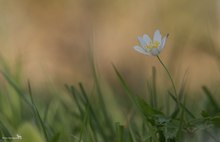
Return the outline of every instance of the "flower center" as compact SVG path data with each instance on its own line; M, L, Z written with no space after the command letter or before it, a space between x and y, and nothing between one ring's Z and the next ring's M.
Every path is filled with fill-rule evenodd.
M145 47L149 49L155 48L158 48L160 44L160 42L158 41L154 41L156 42L151 42Z

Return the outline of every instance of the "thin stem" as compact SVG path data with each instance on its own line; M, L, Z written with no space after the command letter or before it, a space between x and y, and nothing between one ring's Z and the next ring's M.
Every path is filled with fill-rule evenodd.
M178 101L178 97L175 85L171 75L168 70L164 63L162 61L158 55L157 57L159 61L162 65L166 71L171 81L174 91L175 95L177 98Z
M177 136L176 138L178 138L175 140L180 141L181 135L181 131L183 127L184 111L183 107L181 106L182 104L181 105L180 100L178 96L174 82L170 73L165 65L162 61L158 55L157 57L159 61L166 71L169 77L173 87L176 98L177 107L179 108L181 113L180 118L180 123L181 121L179 128L178 133L177 131Z

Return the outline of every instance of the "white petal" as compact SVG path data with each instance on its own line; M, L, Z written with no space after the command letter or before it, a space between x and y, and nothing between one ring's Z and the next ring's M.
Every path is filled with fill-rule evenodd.
M134 46L134 49L139 52L146 55L150 55L152 54L148 52L143 48L139 46Z
M143 38L147 45L152 41L150 37L146 34L144 34Z
M162 40L160 46L157 48L161 51L165 46L165 42L166 43L167 36L165 36Z
M138 39L142 47L144 47L148 44L147 43L144 39L144 38L141 37L139 36L138 35Z
M161 42L161 34L159 30L156 30L154 34L153 41L155 42L156 41Z
M157 56L160 52L158 48L154 48L151 50L151 54L154 56Z

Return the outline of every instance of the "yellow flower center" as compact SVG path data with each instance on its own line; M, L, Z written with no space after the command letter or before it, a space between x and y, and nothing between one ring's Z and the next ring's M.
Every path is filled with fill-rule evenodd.
M154 41L156 42L151 42L145 47L150 49L154 48L158 48L160 44L160 42L158 41Z

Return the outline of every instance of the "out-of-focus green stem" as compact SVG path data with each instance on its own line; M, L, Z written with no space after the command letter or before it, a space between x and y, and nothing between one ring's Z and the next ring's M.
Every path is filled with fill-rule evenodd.
M178 101L178 97L175 85L171 75L167 68L158 55L157 57L159 61L166 71L171 81L174 91L174 93L177 98Z

